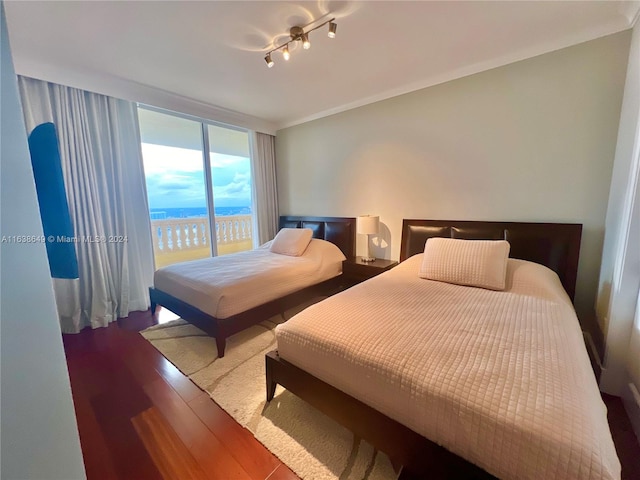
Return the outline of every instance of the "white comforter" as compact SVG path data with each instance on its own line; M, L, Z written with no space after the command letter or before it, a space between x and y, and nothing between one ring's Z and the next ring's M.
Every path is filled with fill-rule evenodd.
M319 283L341 274L344 256L336 246L325 241L313 239L304 254L298 257L283 255L270 252L267 244L263 247L249 251L171 265L157 270L154 276L154 287L171 295L219 319L224 319L312 285Z
M542 266L519 260L509 260L507 290L499 292L426 280L417 277L422 255L414 256L390 271L310 307L276 329L280 356L502 479L620 479L620 467L606 419L606 412L590 365L576 314L556 274Z

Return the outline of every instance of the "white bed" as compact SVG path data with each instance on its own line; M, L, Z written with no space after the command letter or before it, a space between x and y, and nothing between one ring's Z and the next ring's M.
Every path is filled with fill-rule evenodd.
M270 242L257 249L234 254L175 264L156 270L154 277L154 284L156 288L181 300L218 319L224 319L312 285L317 284L340 275L342 271L342 262L345 258L340 249L330 242L313 238L301 256L291 256L274 253L269 250Z
M422 255L413 256L392 270L304 310L276 330L279 357L358 400L501 479L620 479L620 466L607 424L606 413L590 364L575 311L555 272L532 262L508 259L506 290L493 291L418 278Z
M347 217L315 217L281 216L279 220L280 230L272 241L255 250L173 265L158 270L154 277L154 286L149 288L152 315L159 304L169 309L215 338L219 357L223 357L226 344L226 338L298 304L320 295L332 295L339 286L343 259L354 255L355 245L355 219Z

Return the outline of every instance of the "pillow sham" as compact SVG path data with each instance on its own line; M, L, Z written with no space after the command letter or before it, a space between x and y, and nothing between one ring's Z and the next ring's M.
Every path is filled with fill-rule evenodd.
M267 241L269 242L264 243L258 247L256 248L259 249L263 249L270 250L272 243L273 245L273 240Z
M495 290L505 290L508 258L510 246L506 240L466 240L434 237L426 240L423 261L419 273L420 278L456 284Z
M310 243L313 231L309 229L284 228L279 231L270 247L270 252L292 256L298 256L302 255Z
M328 241L320 239L312 238L308 246L303 255L305 257L307 257L320 260L327 263L333 263L338 264L341 269L342 263L346 258L342 251L334 244Z

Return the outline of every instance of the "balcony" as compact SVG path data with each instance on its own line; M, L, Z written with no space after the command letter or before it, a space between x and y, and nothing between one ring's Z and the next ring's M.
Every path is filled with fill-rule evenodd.
M205 258L210 256L211 241L209 231L209 222L207 217L191 217L189 218L174 218L158 220L151 220L153 246L156 268L180 262ZM232 215L230 216L217 216L215 222L216 238L218 255L222 255L253 249L252 232L252 215Z

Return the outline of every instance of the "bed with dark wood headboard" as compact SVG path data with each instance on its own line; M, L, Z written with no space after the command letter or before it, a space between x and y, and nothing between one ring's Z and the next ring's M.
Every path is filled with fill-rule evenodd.
M268 318L320 295L329 295L336 292L339 279L333 278L323 282L304 288L282 297L224 319L220 319L206 313L196 307L157 288L150 287L151 311L154 315L157 305L163 306L180 316L185 320L197 326L215 338L219 357L223 357L226 343L226 338ZM330 217L280 216L279 221L280 228L308 228L312 230L312 237L328 241L336 245L347 258L352 257L355 251L355 218L347 217Z
M278 384L300 397L388 455L394 463L404 465L407 472L428 472L428 478L493 478L490 474L396 421L291 363L276 350L266 354L266 377L267 401L271 400ZM556 272L569 296L574 299L582 226L578 224L425 220L403 220L400 261L423 252L427 238L442 237L465 239L506 239L511 245L510 257L536 262L548 267Z

